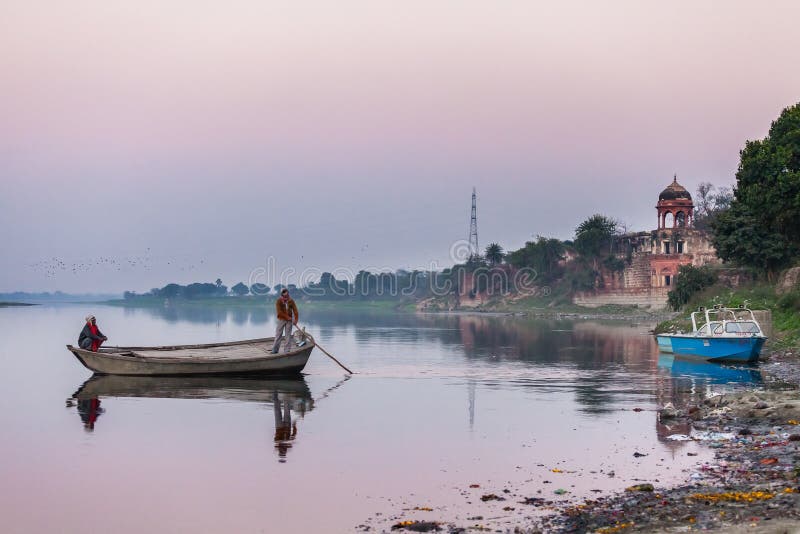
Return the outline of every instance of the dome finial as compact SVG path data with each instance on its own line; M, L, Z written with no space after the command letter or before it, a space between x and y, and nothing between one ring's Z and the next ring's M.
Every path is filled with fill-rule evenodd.
M673 183L677 184L677 173L674 174L674 179Z

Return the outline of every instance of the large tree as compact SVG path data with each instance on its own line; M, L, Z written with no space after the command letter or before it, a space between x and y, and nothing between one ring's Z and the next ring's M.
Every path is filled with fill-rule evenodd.
M565 255L565 247L563 242L557 239L537 236L537 240L526 242L525 247L511 252L506 255L506 260L516 267L521 268L525 267L532 268L537 272L537 279L544 282L548 282L559 276L562 270L561 263Z
M497 243L491 243L486 247L485 252L485 258L487 262L491 265L496 265L501 264L505 255L503 248Z
M596 213L581 223L576 229L574 245L579 254L585 258L593 260L596 263L597 258L610 254L614 236L617 229L617 223L612 219L606 216Z
M796 259L800 250L800 165L800 103L783 110L779 118L773 122L766 138L762 140L748 141L740 154L740 162L736 176L737 183L730 209L720 214L712 224L714 245L719 256L724 260L759 269L772 279L776 271Z

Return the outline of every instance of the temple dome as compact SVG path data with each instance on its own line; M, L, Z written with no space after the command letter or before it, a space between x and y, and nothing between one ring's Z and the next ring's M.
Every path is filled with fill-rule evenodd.
M666 200L674 200L683 199L691 201L692 199L691 195L684 187L677 183L677 178L675 177L673 182L659 194L659 201Z

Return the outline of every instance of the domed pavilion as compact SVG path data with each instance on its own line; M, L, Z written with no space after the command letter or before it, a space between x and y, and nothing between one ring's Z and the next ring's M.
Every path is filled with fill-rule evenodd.
M658 202L656 206L658 215L658 229L691 227L693 220L693 211L694 207L691 195L686 189L677 182L677 177L675 174L673 182L669 185L660 193Z

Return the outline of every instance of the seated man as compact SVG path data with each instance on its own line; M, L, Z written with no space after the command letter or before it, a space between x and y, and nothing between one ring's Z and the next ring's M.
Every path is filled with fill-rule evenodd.
M96 324L96 318L91 314L86 317L86 323L79 336L78 341L80 348L96 352L104 341L108 339L99 329Z

